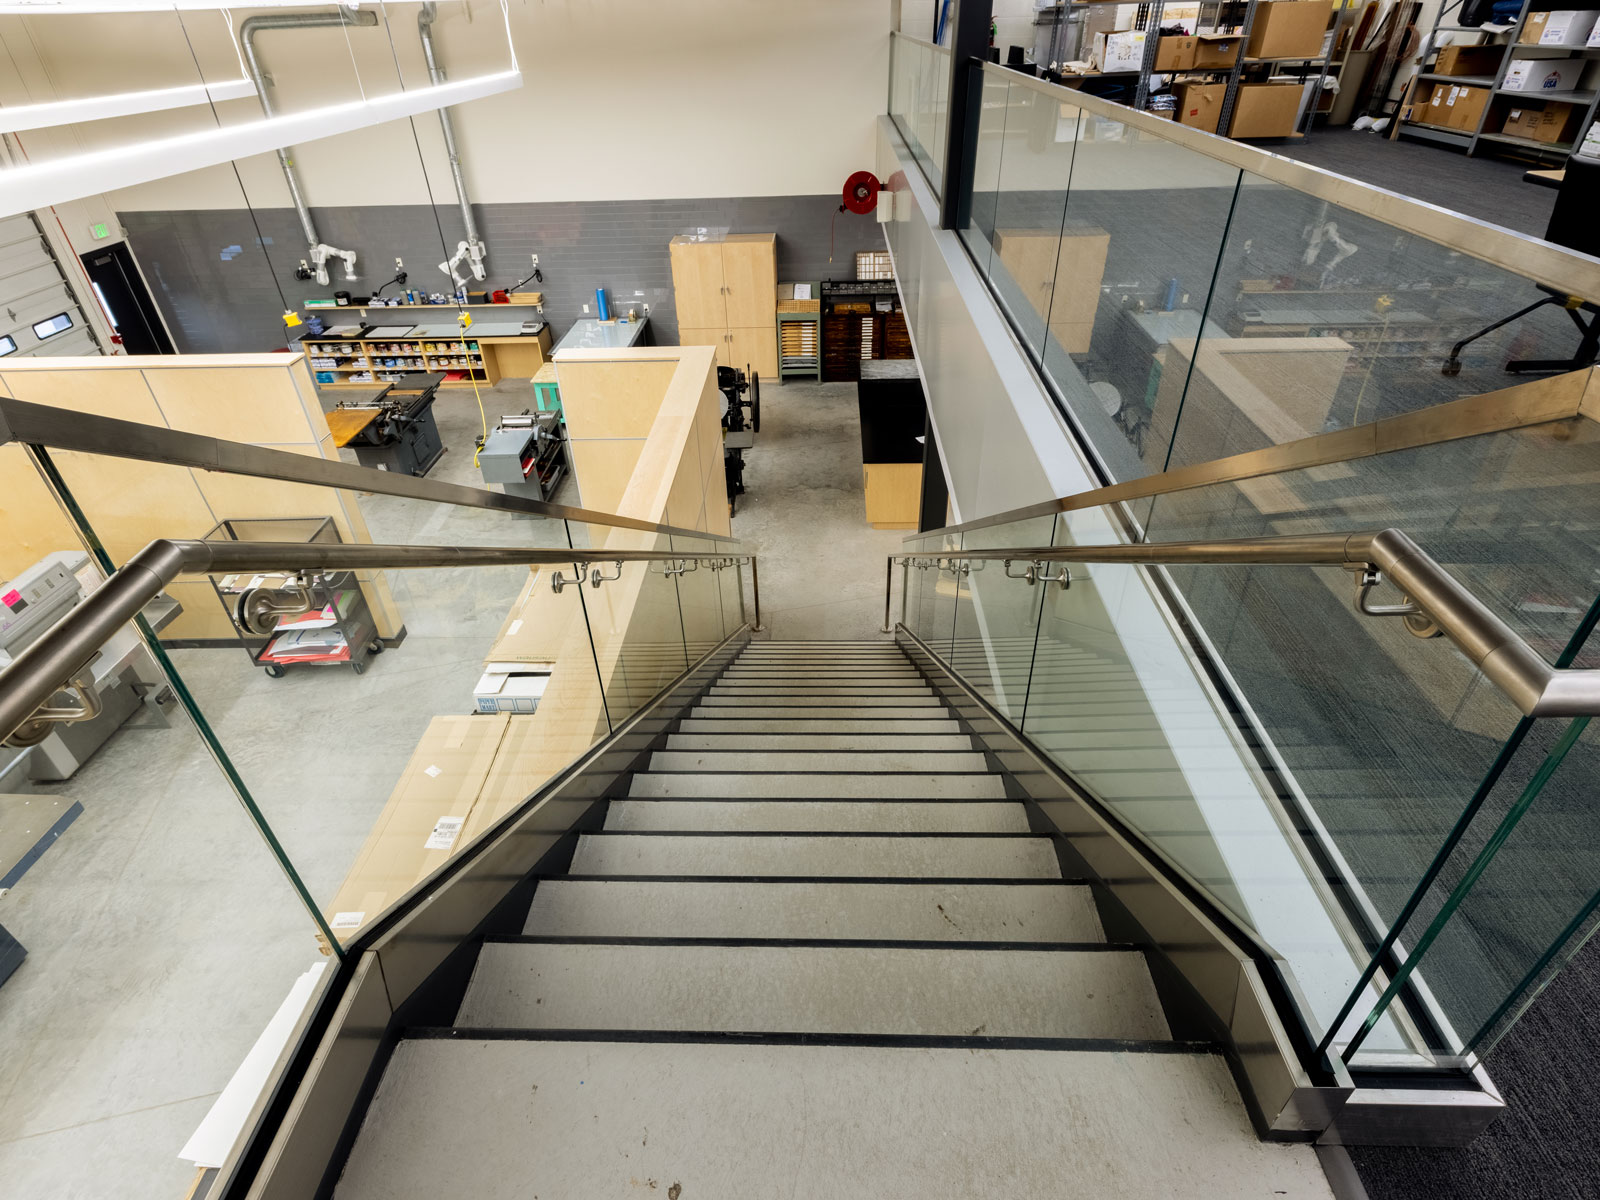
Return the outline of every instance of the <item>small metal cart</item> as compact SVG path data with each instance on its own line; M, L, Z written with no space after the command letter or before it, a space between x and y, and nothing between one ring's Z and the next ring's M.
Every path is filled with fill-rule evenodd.
M282 677L289 667L346 665L360 675L371 657L385 649L366 599L352 571L334 571L321 574L285 572L210 576L210 580L253 665L261 666L269 677ZM342 541L331 517L227 519L205 534L206 541L251 541L337 543Z
M806 376L822 381L821 284L816 281L800 284L803 291L809 289L805 298L796 299L794 294L797 285L793 282L779 283L777 293L777 311L780 383L792 376Z

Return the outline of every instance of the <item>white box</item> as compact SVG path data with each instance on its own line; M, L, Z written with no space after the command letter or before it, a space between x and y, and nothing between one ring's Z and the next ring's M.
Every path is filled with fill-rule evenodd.
M1097 34L1095 44L1095 58L1102 73L1121 71L1139 71L1142 66L1146 35L1145 31L1125 30Z
M1600 19L1596 19L1598 20L1586 39L1586 46L1591 48L1600 47ZM1600 17L1599 13L1596 17Z
M1536 44L1550 46L1584 46L1596 23L1597 13L1593 10L1554 10L1547 13L1543 29Z
M1581 59L1536 59L1516 59L1509 65L1502 85L1505 89L1529 93L1568 92L1576 90L1585 61Z
M549 679L548 666L506 662L491 662L473 690L476 710L481 713L511 712L531 713L536 711Z

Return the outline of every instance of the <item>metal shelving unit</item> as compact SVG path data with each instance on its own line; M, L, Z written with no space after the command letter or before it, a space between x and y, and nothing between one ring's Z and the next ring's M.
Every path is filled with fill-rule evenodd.
M1319 55L1248 58L1241 53L1229 67L1191 69L1171 74L1187 76L1225 76L1227 88L1219 114L1218 132L1225 135L1231 122L1239 88L1249 67L1298 64L1306 68L1303 79L1312 85L1294 136L1305 137L1315 120L1338 31L1349 8L1342 4L1330 10L1338 17L1325 52ZM1139 71L1098 72L1090 75L1051 76L1069 83L1097 79L1137 77L1132 107L1143 111L1149 101L1159 43L1159 31L1166 6L1165 0L1152 0L1137 4L1136 28L1142 28L1147 35ZM1197 28L1234 30L1241 43L1247 46L1257 12L1258 0L1200 0ZM1070 11L1133 2L1129 0L1058 0L1054 8L1042 8L1035 13L1035 25L1051 27L1049 42L1051 58L1041 65L1062 61L1069 52L1066 33ZM1222 16L1227 8L1242 10L1240 21L1223 24ZM1081 46L1070 52L1082 56L1087 50Z
M1600 56L1600 47L1524 44L1519 41L1530 12L1566 9L1600 12L1600 0L1526 0L1513 27L1505 36L1499 66L1493 75L1447 75L1425 70L1413 76L1401 105L1402 112L1410 103L1420 82L1486 88L1492 93L1473 130L1460 129L1412 120L1401 121L1395 135L1462 148L1470 155L1506 148L1537 157L1564 158L1595 119L1600 100L1600 89L1546 92L1507 88L1504 83L1510 67L1520 59L1564 59L1588 63ZM1506 133L1495 127L1503 122L1508 108L1518 101L1568 103L1580 111L1572 140L1550 143ZM1447 4L1437 16L1429 42L1436 53L1440 33L1484 33L1491 31L1442 21L1457 11L1460 4Z

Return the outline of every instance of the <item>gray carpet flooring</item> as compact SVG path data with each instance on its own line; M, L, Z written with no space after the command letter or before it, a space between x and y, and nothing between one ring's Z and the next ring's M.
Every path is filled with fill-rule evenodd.
M1353 1146L1349 1152L1371 1200L1572 1200L1600 1195L1600 1146L1593 1127L1600 1105L1600 1017L1593 998L1600 993L1600 944L1592 942L1544 992L1488 1059L1489 1073L1506 1098L1507 1112L1466 1148L1442 1150Z
M1520 232L1543 237L1556 195L1555 190L1522 181L1522 176L1533 164L1483 155L1469 157L1461 150L1400 138L1392 141L1371 132L1319 128L1302 143L1271 145L1275 153Z

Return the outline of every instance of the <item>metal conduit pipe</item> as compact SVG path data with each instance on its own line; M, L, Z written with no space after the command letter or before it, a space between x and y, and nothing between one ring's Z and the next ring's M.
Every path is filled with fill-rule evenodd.
M481 280L487 276L484 266L485 253L469 200L449 109L441 106L438 112L445 147L463 219L467 250L474 277ZM445 73L438 63L432 33L436 12L436 5L431 1L422 5L418 13L418 31L431 84L438 85L447 81Z
M341 10L328 13L259 15L248 18L240 25L240 38L247 70L256 88L264 112L269 118L275 115L266 81L254 44L255 35L266 30L338 26L375 26L378 22L377 14L370 10ZM291 197L309 247L316 247L321 243L287 147L279 147L277 154Z

